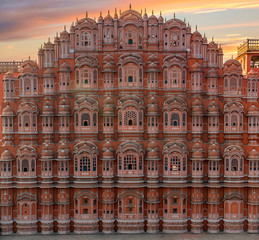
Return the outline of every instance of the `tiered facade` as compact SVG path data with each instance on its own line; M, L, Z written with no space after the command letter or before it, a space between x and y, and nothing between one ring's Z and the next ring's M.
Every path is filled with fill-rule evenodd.
M87 17L72 24L69 33L65 30L51 42L45 43L38 53L39 59L38 64L31 60L23 62L18 76L8 73L3 76L4 99L2 105L2 141L0 165L0 211L1 234L31 234L39 232L43 234L75 232L79 234L100 232L109 233L115 231L123 233L154 232L180 233L190 231L197 233L207 231L211 233L224 232L259 232L259 151L258 141L259 127L258 81L257 73L251 72L244 76L239 62L233 59L223 63L223 51L214 41L210 42L197 31L191 33L191 27L179 19L164 21L163 17L149 16L130 9L112 18L109 13L104 19L101 15L97 22Z

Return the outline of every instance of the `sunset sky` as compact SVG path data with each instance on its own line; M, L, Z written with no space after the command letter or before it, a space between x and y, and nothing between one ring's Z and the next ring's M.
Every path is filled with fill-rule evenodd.
M40 45L47 41L49 36L52 42L56 32L61 32L66 24L68 29L77 16L78 19L85 17L86 9L90 18L99 16L101 10L106 17L108 9L113 17L115 7L116 8L123 11L129 8L131 2L132 8L139 11L146 8L149 16L154 9L154 14L159 16L160 10L164 18L171 19L176 12L176 17L183 20L185 17L192 27L193 32L196 24L202 35L205 33L209 40L214 36L214 41L222 44L224 53L224 59L231 58L232 55L236 56L236 49L238 45L248 38L259 38L259 0L236 1L234 0L221 0L215 1L201 0L197 1L191 0L134 0L130 1L114 0L36 0L0 0L0 61L25 60L30 56L33 59L37 59L37 52Z

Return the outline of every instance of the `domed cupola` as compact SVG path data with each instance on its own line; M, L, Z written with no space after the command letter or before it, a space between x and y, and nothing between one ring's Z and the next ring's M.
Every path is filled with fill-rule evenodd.
M219 74L217 70L213 68L211 68L207 73L207 78L219 78Z
M220 155L219 149L219 145L213 144L209 146L208 149L208 160L213 160L213 161L217 160L221 160Z
M109 96L103 101L103 116L115 116L115 115L114 111L115 107L113 99Z
M6 149L1 155L1 161L12 161L13 159L13 157L10 151Z
M203 70L203 69L200 63L196 62L196 63L192 65L190 71L193 72L202 72Z
M147 116L154 116L159 115L158 108L158 103L157 99L153 96L151 98L150 97L148 101L147 112Z
M62 72L71 72L71 69L69 65L65 62L60 66L59 71Z
M42 112L42 116L53 116L54 114L54 107L50 101L46 101L43 105Z
M14 117L15 115L13 108L8 104L3 110L2 113L2 117Z
M46 145L43 145L41 152L41 159L44 160L52 160L54 155L54 154L53 150L49 144L44 144Z
M114 155L114 148L113 144L109 141L106 141L103 146L102 150L103 154L102 156L102 160L115 160Z
M252 116L259 116L259 112L257 107L254 105L252 105L248 110L247 116L249 117Z
M54 75L54 71L52 69L48 68L43 72L43 77L46 78L52 78L56 75Z
M211 116L219 116L219 106L217 102L213 100L214 101L211 101L208 105L208 115Z
M69 102L65 99L62 99L59 103L59 107L58 111L59 115L64 115L62 114L67 115L68 115L70 110L70 106Z
M5 79L3 80L7 79L9 80L14 79L14 77L13 73L9 71L10 72L8 72L5 74L3 79Z
M248 156L247 160L252 161L259 161L259 153L256 149L252 149L248 154Z
M64 30L65 31L61 32L60 37L61 42L63 40L69 40L70 38L69 34L66 30L66 26L64 26Z
M160 13L160 17L159 15L158 21L159 23L163 23L164 21L163 17L162 16L161 11Z
M38 67L36 62L32 60L27 60L23 62L20 68L20 72L23 73L33 73L37 74L38 72Z
M199 99L196 99L192 104L192 115L203 115L203 108L202 104Z
M204 150L201 144L197 142L198 143L195 143L192 147L192 159L190 160L198 160L203 161L204 159L203 155L204 151Z
M158 144L154 141L152 139L152 141L148 143L147 148L147 160L158 160L160 159L158 154L159 150L159 148Z
M70 159L69 156L69 148L66 143L62 142L58 147L58 151L57 158L60 159L64 160L68 160Z

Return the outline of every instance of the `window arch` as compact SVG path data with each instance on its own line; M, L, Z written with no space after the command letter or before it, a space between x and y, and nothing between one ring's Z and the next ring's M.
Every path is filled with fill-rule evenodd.
M187 149L185 145L183 144L179 144L175 142L170 142L166 144L165 143L163 150L163 157L164 161L163 165L164 167L163 171L165 177L176 176L187 176Z
M84 47L88 47L92 45L92 43L91 34L88 32L86 32L82 34L81 39L81 45Z
M177 113L173 113L171 116L171 126L180 126L180 115Z
M90 115L87 113L83 113L81 116L81 126L90 126ZM77 115L78 117L78 114Z
M243 130L243 120L244 110L243 105L237 102L235 103L229 103L224 106L224 132L231 133L235 133L242 132Z
M225 169L225 175L226 177L231 176L239 176L243 175L244 155L244 153L243 149L239 146L234 145L226 148L224 151L225 165L224 163Z

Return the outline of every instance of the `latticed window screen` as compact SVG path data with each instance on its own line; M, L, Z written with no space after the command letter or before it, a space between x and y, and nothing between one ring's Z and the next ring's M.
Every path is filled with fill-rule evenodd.
M90 46L91 44L91 35L87 32L85 32L82 36L82 46Z
M235 78L231 78L230 81L230 87L231 91L236 91L237 86L236 81L236 79Z
M124 124L127 126L136 126L137 124L137 116L136 112L132 111L128 111L125 113L124 120Z
M130 155L126 155L124 158L124 170L137 170L137 159L134 155L128 154Z
M81 73L81 83L86 84L90 84L91 82L91 74L89 70L88 69L84 69Z
M179 157L175 156L171 158L170 161L170 171L179 171L181 170L180 166L181 168L181 163Z
M237 123L238 119L236 114L235 114L231 116L231 125L233 126L237 126Z
M81 126L90 126L90 115L87 113L83 113L81 116Z
M82 157L80 160L80 169L81 173L83 171L91 171L90 166L90 159L87 157Z
M25 127L29 127L30 125L30 117L27 115L25 115L23 119L24 128Z

